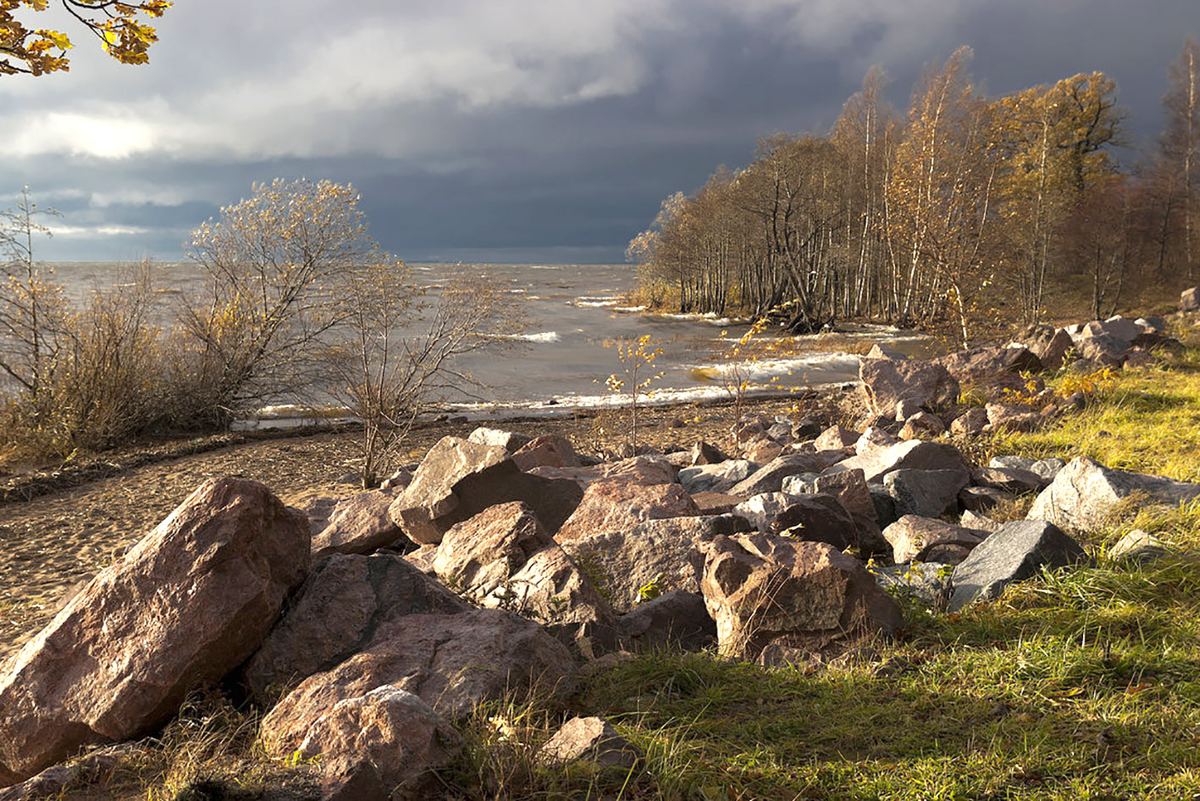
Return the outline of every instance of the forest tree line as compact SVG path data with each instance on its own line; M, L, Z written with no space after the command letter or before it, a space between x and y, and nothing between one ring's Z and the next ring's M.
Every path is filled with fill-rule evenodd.
M1163 100L1167 120L1154 151L1123 169L1113 151L1124 144L1124 114L1116 101L1116 82L1096 71L997 98L986 97L971 83L971 50L963 46L944 63L928 70L914 91L908 113L901 117L882 98L889 79L881 68L872 67L828 135L775 135L760 142L754 162L741 170L718 169L698 192L667 197L653 225L630 243L628 256L639 265L639 292L650 304L678 306L679 311L773 315L794 332L813 331L832 321L851 318L880 320L907 326L951 325L966 345L977 324L1002 321L1037 322L1063 302L1076 306L1085 300L1093 317L1108 316L1147 286L1174 286L1195 280L1200 272L1200 121L1196 86L1200 47L1189 39L1169 71L1169 89Z

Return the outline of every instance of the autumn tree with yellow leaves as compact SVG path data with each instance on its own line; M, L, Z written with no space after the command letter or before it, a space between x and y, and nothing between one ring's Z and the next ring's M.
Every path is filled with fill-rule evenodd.
M115 0L59 0L54 5L62 7L65 21L83 28L87 35L95 36L104 51L117 61L128 64L142 64L148 62L148 50L157 39L156 29L146 22L161 17L173 4L165 0L143 0L139 2L119 2ZM35 76L70 69L67 52L75 46L68 34L52 28L29 26L18 17L21 11L25 14L47 12L52 5L51 0L0 0L0 75L28 74Z
M971 49L963 47L924 74L903 117L890 109L883 96L888 76L873 66L827 136L778 134L762 141L752 163L737 170L720 169L694 194L674 193L651 228L633 240L628 256L638 264L648 303L675 304L681 311L766 316L795 332L820 330L827 323L849 318L944 329L966 345L980 326L1034 323L1069 306L1101 314L1194 277L1200 266L1200 108L1197 98L1199 49L1189 41L1170 70L1170 89L1164 101L1169 123L1152 162L1121 165L1114 154L1123 141L1124 114L1117 102L1117 83L1102 72L1085 72L994 99L981 93L970 78Z

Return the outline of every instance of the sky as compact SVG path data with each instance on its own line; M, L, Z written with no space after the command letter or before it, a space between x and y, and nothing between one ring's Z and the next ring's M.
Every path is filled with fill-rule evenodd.
M65 30L77 44L69 74L0 77L0 209L27 184L36 203L58 209L53 237L37 243L37 258L49 261L183 260L193 228L249 194L254 182L305 177L355 185L377 242L406 261L616 263L630 239L650 224L665 196L697 190L718 165L740 167L752 161L756 141L777 132L826 133L870 66L880 64L892 78L888 99L902 111L924 68L967 44L974 49L973 75L985 91L994 96L1098 69L1116 80L1127 117L1123 162L1132 163L1159 131L1167 69L1188 36L1200 40L1198 0L439 0L287 0L179 0L158 25L160 38L146 67L116 65L54 8L37 16L37 25Z

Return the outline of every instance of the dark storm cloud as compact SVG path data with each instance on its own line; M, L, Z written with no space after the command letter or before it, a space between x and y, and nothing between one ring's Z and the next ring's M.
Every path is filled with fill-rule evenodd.
M1130 140L1148 139L1156 129L1167 64L1200 23L1193 0L1164 0L1139 6L1105 0L959 0L738 0L610 0L586 4L538 0L454 0L436 5L369 0L341 6L336 17L321 0L294 0L282 16L274 4L181 0L164 20L149 68L122 68L81 44L69 76L0 79L0 152L8 194L25 184L63 212L58 235L41 252L52 259L178 258L191 228L249 193L251 182L303 176L355 183L378 241L408 260L620 260L626 242L652 220L662 199L675 190L693 191L720 164L736 167L751 161L756 140L777 131L826 132L871 63L882 63L894 79L888 96L902 109L924 65L967 43L975 49L974 75L994 94L1101 69L1119 81L1122 101L1130 110Z

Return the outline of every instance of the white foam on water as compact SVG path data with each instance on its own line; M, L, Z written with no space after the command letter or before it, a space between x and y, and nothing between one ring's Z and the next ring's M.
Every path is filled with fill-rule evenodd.
M586 296L576 297L567 304L578 307L590 307L601 308L614 307L624 299L620 296L612 295L610 296Z
M723 384L731 380L746 381L752 384L764 384L801 373L831 371L855 376L859 368L859 358L853 354L841 353L822 353L803 356L712 363L693 365L690 369L692 376L698 380L712 381Z
M646 311L649 307L645 305L639 305L641 306L619 307L614 307L613 310L622 313L638 313Z
M744 321L733 318L720 316L714 312L706 313L663 313L656 315L665 319L703 322L718 326L726 326L738 324Z
M517 334L497 335L496 338L543 344L555 343L561 341L561 337L557 332L551 331L546 332L542 332L523 334Z

